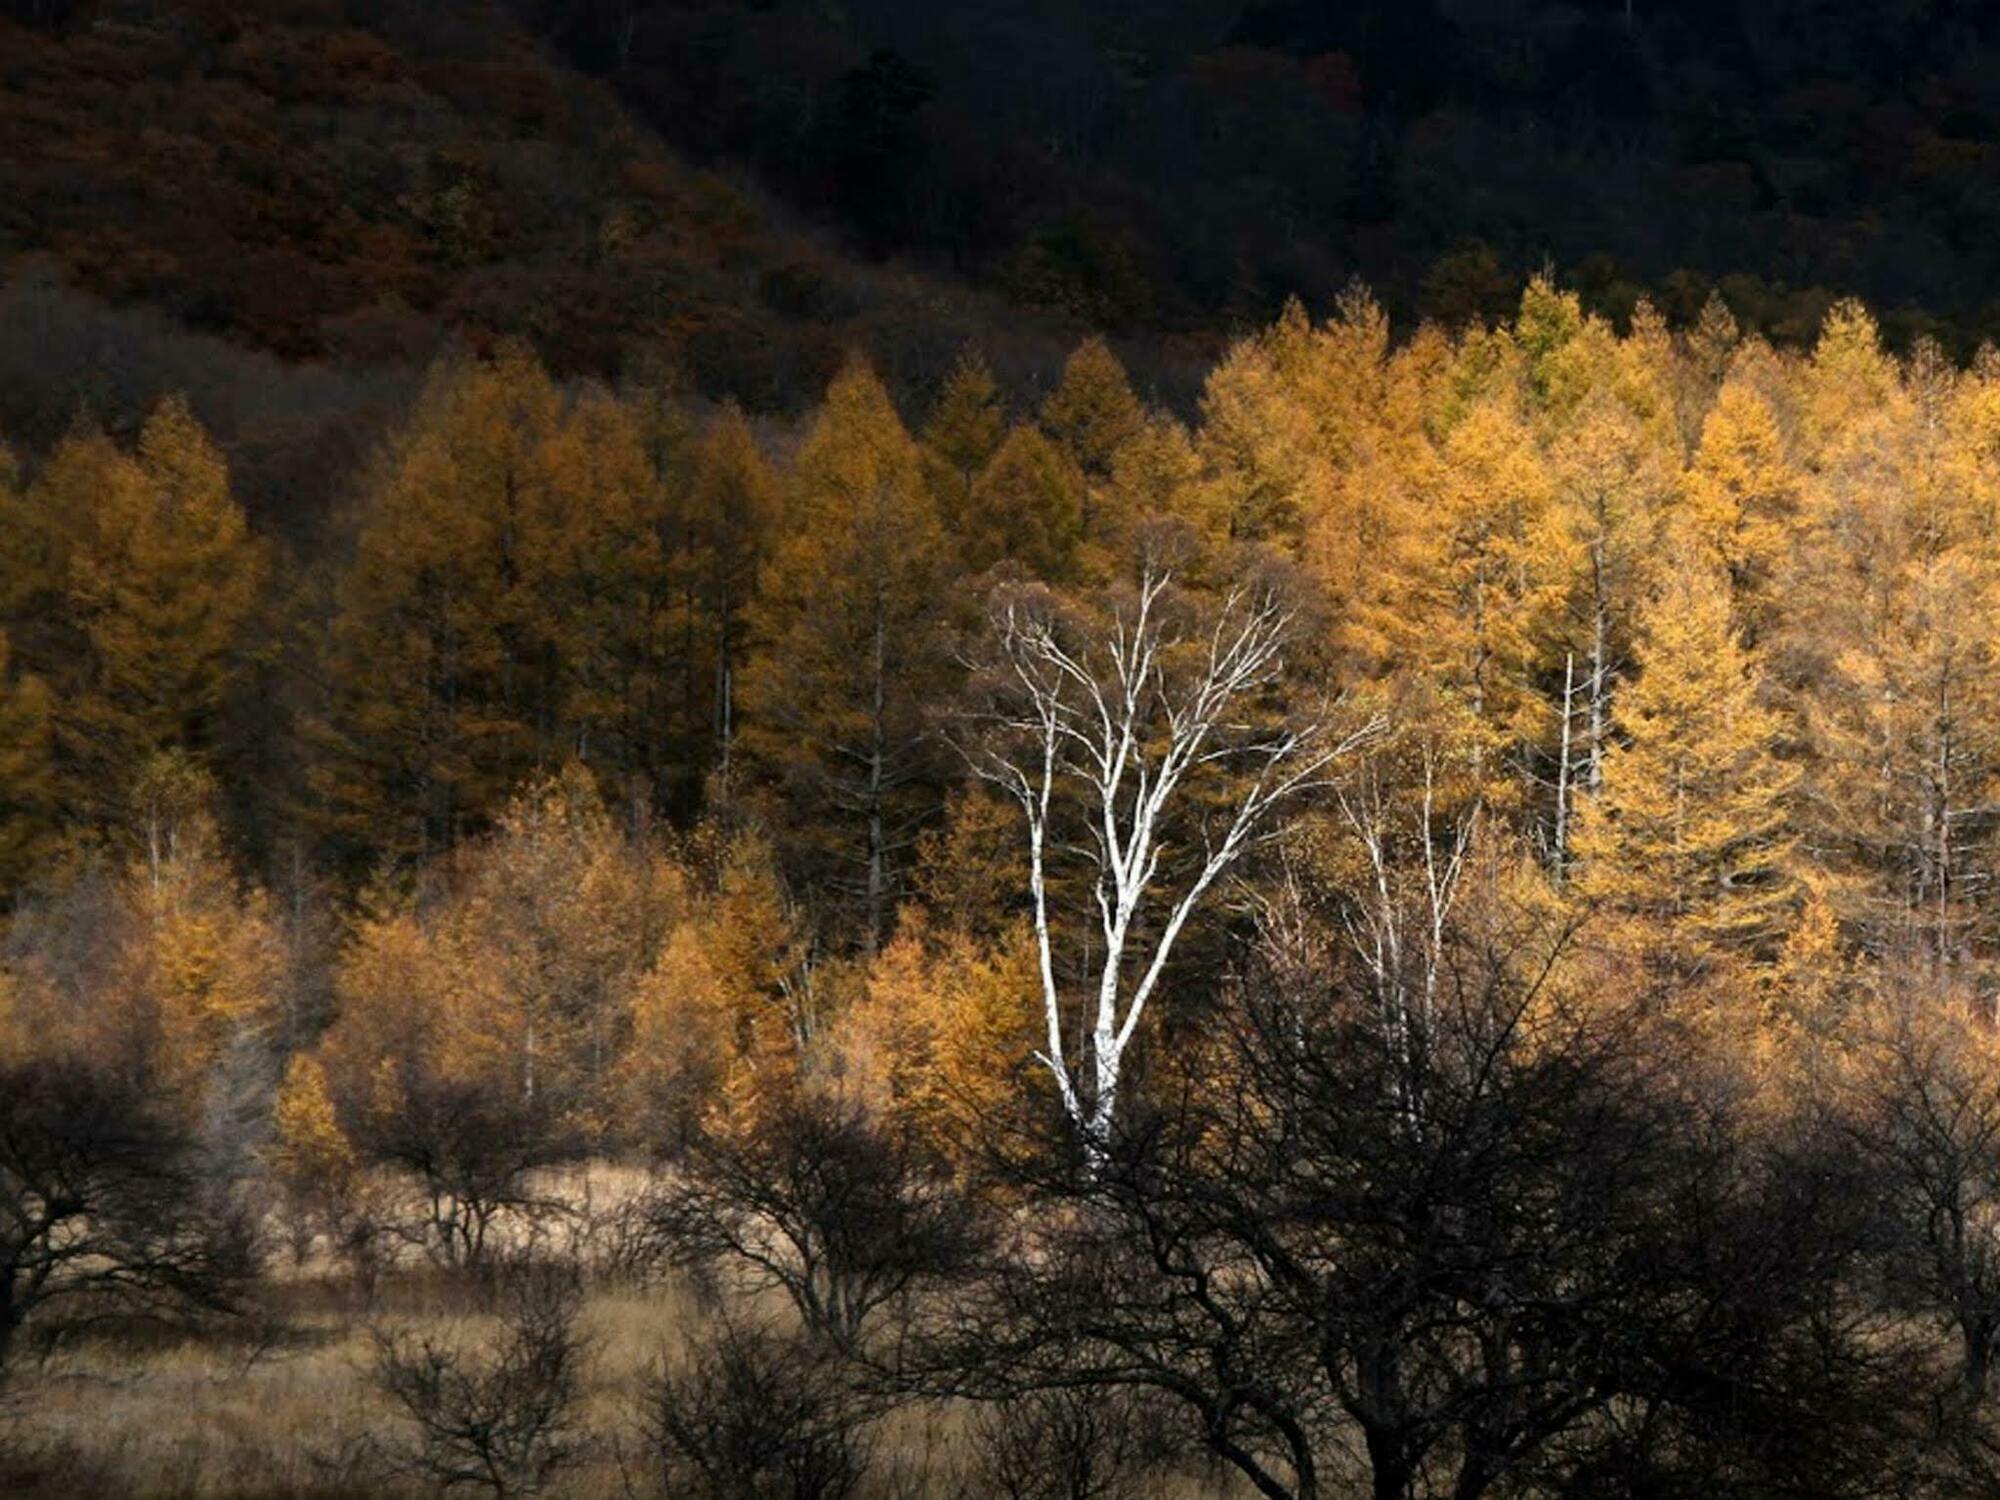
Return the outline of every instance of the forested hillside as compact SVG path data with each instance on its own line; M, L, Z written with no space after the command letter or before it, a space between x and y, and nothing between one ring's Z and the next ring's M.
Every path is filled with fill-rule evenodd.
M82 406L135 431L148 399L181 389L249 469L257 500L295 516L324 509L332 486L407 399L424 365L450 344L487 352L503 339L525 340L559 377L648 371L688 394L792 413L814 400L850 346L864 348L898 386L934 382L967 338L983 333L995 363L1018 386L1052 374L1074 330L1048 320L1015 327L996 298L903 266L864 264L833 232L806 229L737 170L695 168L601 86L568 69L494 0L415 5L299 0L277 4L34 3L0 6L0 425L13 442L52 442Z
M1002 0L970 7L891 0L517 0L539 31L699 159L750 162L805 211L846 227L857 244L945 262L1029 304L1072 309L1124 329L1266 322L1288 294L1315 300L1359 274L1399 316L1503 316L1525 277L1550 261L1572 274L1593 310L1623 317L1642 292L1676 320L1691 320L1718 284L1739 318L1766 335L1803 343L1840 295L1867 297L1902 341L1941 331L1965 354L1994 331L1995 18L1988 7L1951 0L1853 6L1798 0L1374 0L1328 6L1279 0Z
M927 830L946 826L966 769L949 746L987 596L1029 580L1080 599L1131 581L1150 548L1187 553L1179 586L1215 590L1245 570L1276 569L1309 599L1314 627L1287 674L1350 706L1426 694L1425 728L1471 756L1466 787L1539 856L1555 884L1617 855L1639 879L1668 880L1657 853L1683 844L1619 799L1688 776L1735 800L1698 870L1720 901L1761 911L1726 947L1766 959L1812 890L1875 952L1918 932L1953 969L1983 961L1988 566L1983 550L2000 430L2000 367L1956 368L1929 345L1893 359L1858 303L1837 307L1811 350L1794 356L1740 334L1719 299L1679 335L1645 307L1622 333L1538 280L1507 324L1453 336L1429 326L1402 342L1361 292L1317 325L1295 307L1210 372L1192 426L1141 402L1106 344L1086 340L1038 408L1014 408L971 350L925 408L904 414L863 360L850 360L802 429L760 427L732 408L691 414L667 387L563 385L522 345L442 361L338 518L307 546L278 547L246 522L223 455L182 401L165 395L130 442L80 424L7 468L5 596L20 752L46 761L46 798L17 800L11 844L83 851L116 839L134 779L162 752L204 764L231 789L230 835L266 877L281 846L353 883L481 833L523 780L577 761L615 805L682 823L749 797L786 842L837 946L861 932L837 896L864 867L878 884L864 926L879 940Z

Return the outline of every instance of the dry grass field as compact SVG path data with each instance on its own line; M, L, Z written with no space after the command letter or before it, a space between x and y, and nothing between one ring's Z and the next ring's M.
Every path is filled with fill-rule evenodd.
M127 1495L148 1500L213 1497L217 1500L296 1500L428 1492L424 1485L398 1483L370 1462L370 1447L394 1428L399 1417L373 1383L371 1326L389 1326L479 1344L491 1338L496 1320L471 1288L416 1271L384 1281L371 1310L346 1287L321 1278L280 1284L270 1295L271 1326L218 1337L193 1337L149 1347L124 1341L88 1340L31 1369L8 1405L5 1441L17 1455L14 1495L33 1496ZM647 1365L674 1352L696 1312L682 1290L665 1287L592 1292L582 1318L591 1346L583 1416L597 1451L563 1479L560 1492L583 1500L632 1493L639 1476L621 1472L621 1445Z
M428 1339L480 1359L504 1341L506 1276L441 1269L407 1249L367 1288L318 1248L298 1263L279 1248L251 1306L240 1319L171 1331L117 1326L78 1334L27 1357L0 1401L0 1495L7 1500L76 1500L98 1496L151 1500L396 1500L446 1492L438 1481L397 1471L410 1422L377 1380L379 1338ZM642 1276L603 1269L603 1227L641 1182L637 1175L601 1166L544 1183L549 1198L573 1205L568 1234L522 1236L512 1224L498 1252L502 1261L538 1252L556 1263L588 1267L577 1324L585 1354L576 1413L577 1453L545 1487L504 1491L585 1500L688 1494L665 1476L645 1433L648 1381L661 1370L680 1368L734 1323L788 1329L797 1322L781 1295L723 1289L665 1268ZM867 1424L865 1477L856 1489L827 1492L805 1484L712 1486L700 1492L795 1500L970 1500L992 1494L1044 1500L1073 1496L1077 1487L1031 1435L1007 1475L996 1476L980 1435L995 1413L966 1404L911 1402ZM1225 1475L1153 1471L1084 1481L1084 1500L1208 1500L1241 1492ZM476 1482L451 1493L504 1493Z

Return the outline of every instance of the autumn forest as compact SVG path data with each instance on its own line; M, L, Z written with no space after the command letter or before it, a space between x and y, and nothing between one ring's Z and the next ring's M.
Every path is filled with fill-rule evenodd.
M1787 159L1820 188L1759 210L1812 244L1807 287L1777 263L1666 270L1647 254L1749 255L1716 197L1681 226L1624 223L1622 264L1505 260L1431 215L1475 125L1534 143L1530 170L1464 210L1508 222L1586 160L1649 161L1644 105L1545 81L1618 61L1668 94L1712 64L1655 8L1542 5L1505 46L1506 7L1440 3L1438 62L1369 7L1228 6L1227 45L1164 62L1207 9L1118 22L1157 51L1121 50L1096 6L995 12L1023 56L980 63L977 28L877 7L640 3L160 7L11 0L0 35L0 1495L158 1500L1251 1500L1978 1500L2000 1494L2000 369L1967 200L1923 197L1970 157L1835 173L1844 145ZM1863 135L1949 144L1976 134L1942 20L1856 90L1917 101ZM1827 21L1825 55L1748 22L1728 66L1795 83L1870 51L1868 26ZM1190 159L1180 224L1163 120L1206 88L1234 110ZM1923 222L1953 275L1884 230L1870 192L1922 179ZM1690 100L1656 105L1687 151L1758 153ZM1258 130L1290 144L1247 178ZM990 84L994 164L971 124Z

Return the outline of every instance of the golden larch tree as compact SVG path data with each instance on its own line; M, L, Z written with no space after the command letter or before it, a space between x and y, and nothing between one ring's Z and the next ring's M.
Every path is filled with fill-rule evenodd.
M1560 571L1559 606L1543 615L1537 674L1550 721L1531 736L1553 763L1546 776L1553 801L1547 843L1552 867L1559 877L1566 868L1577 798L1595 794L1602 786L1604 761L1611 744L1611 706L1631 650L1636 621L1657 569L1673 472L1671 456L1661 451L1651 430L1607 387L1582 401L1553 443L1548 458L1554 494L1536 545L1545 564Z
M58 792L54 751L54 718L51 696L43 680L19 669L12 660L7 634L0 630L0 906L5 904L42 869L56 847L58 830Z
M433 853L486 824L526 775L576 757L591 765L606 784L658 797L683 758L708 745L705 680L699 709L678 708L662 679L688 591L666 576L673 563L643 417L600 394L566 402L530 354L511 348L489 363L454 362L435 370L417 409L368 484L353 525L351 558L333 585L321 669L326 698L311 722L313 817L348 862Z
M867 967L860 999L840 1020L839 1035L846 1079L889 1118L915 1127L945 1160L975 1164L997 1124L1017 1111L1024 1081L1032 1078L1036 1040L1032 1022L1039 983L1032 934L1020 924L989 945L962 932L933 931L921 919L909 921Z
M26 495L1 504L0 528L9 551L1 597L21 664L49 686L63 821L82 833L103 833L114 828L137 775L150 757L169 748L211 758L248 657L247 629L264 583L267 558L231 493L227 464L184 400L171 396L154 407L131 454L95 428L79 427L63 440Z
M273 1141L266 1156L286 1190L301 1198L338 1197L352 1177L356 1166L354 1150L340 1125L323 1065L316 1056L303 1053L291 1057L272 1104Z
M548 479L546 456L560 430L561 400L539 367L518 351L489 366L458 362L435 369L415 411L366 487L355 522L351 558L335 584L321 670L328 698L313 726L312 792L323 831L351 858L434 854L483 822L536 762L550 685L536 669L529 618L534 607L521 546Z
M1769 632L1776 609L1772 594L1796 538L1802 501L1802 478L1789 460L1777 418L1764 398L1746 382L1725 383L1703 424L1700 442L1685 476L1677 537L1726 567L1738 604L1740 619L1754 641Z
M1553 495L1548 469L1512 402L1496 395L1473 404L1445 437L1428 497L1420 589L1411 596L1423 611L1425 637L1418 645L1421 668L1462 705L1494 793L1506 802L1518 801L1520 788L1503 782L1507 750L1535 731L1536 706L1529 691L1530 670L1542 622L1559 604L1564 569L1547 553L1545 520Z
M712 763L727 774L736 737L739 681L748 654L749 622L759 569L774 540L780 501L778 486L740 409L730 404L705 433L697 453L689 507L694 579L705 651L713 665L711 700Z
M877 376L857 360L837 377L793 469L782 536L767 559L751 621L757 651L744 673L745 749L787 805L796 868L834 904L846 904L865 943L886 935L910 848L939 801L939 758L927 721L945 689L951 664L942 625L952 601L947 544L921 473L919 453Z
M1575 839L1578 892L1622 920L1622 936L1674 979L1690 979L1724 961L1768 957L1791 919L1798 900L1790 803L1797 777L1772 749L1779 719L1759 701L1759 669L1733 618L1728 586L1719 571L1690 560L1666 578L1640 617L1634 679L1617 699L1616 726L1622 741L1606 756L1602 791L1584 804Z
M976 349L962 352L941 389L921 433L926 472L946 527L955 530L969 503L974 483L1004 441L1008 427L1005 410L991 369Z
M1066 581L1075 571L1082 530L1084 479L1068 457L1031 425L1014 427L978 478L953 533L967 568L978 573L1004 561L1015 563L1035 577L1054 582Z
M1146 410L1133 391L1125 367L1102 338L1093 336L1079 345L1066 361L1060 381L1038 412L1041 426L1083 474L1086 484L1081 522L1085 539L1098 539L1102 522L1098 496L1111 477L1115 455L1142 429Z
M467 1009L461 1018L461 1045L486 1059L475 1070L509 1078L525 1103L569 1124L601 1132L633 990L650 967L685 902L678 872L615 823L588 768L573 760L558 772L529 782L501 811L492 832L461 852L446 893L430 906L427 927L470 973L491 976L492 1002Z
M670 561L658 514L661 499L639 421L628 405L595 390L570 403L532 460L538 473L520 485L501 545L500 570L515 574L517 601L506 607L509 667L519 711L527 718L532 763L543 768L573 760L590 766L608 788L659 798L669 777L698 751L669 741L658 687L667 631L661 608Z
M1806 748L1805 781L1812 844L1835 879L1829 888L1842 918L1878 952L1905 948L1941 969L1971 962L1989 935L1988 882L1996 773L2000 775L2000 623L2000 557L1985 514L1991 502L1977 398L1960 395L1958 378L1934 350L1920 348L1911 362L1900 421L1875 428L1882 445L1868 461L1874 478L1847 486L1838 513L1816 529L1790 581L1789 657Z
M630 993L630 1044L620 1071L622 1091L636 1117L667 1140L705 1118L755 1110L761 1100L787 1091L810 1061L825 1020L810 935L776 868L769 842L753 831L732 836L717 853L719 863L674 924L649 971Z

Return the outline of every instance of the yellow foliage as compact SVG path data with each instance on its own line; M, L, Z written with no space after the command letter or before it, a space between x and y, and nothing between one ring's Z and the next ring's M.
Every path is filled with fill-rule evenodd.
M353 522L353 557L334 587L322 663L328 698L309 727L314 746L311 817L353 857L434 853L484 825L528 773L574 756L600 768L606 784L653 794L664 769L658 721L674 706L663 696L679 607L661 544L661 493L640 414L600 394L567 403L530 354L511 348L490 364L452 363L435 370L415 411L368 484Z
M31 1049L36 1043L17 996L18 979L12 974L0 969L0 1066L7 1066L33 1055Z
M1793 544L1801 501L1801 482L1787 459L1777 421L1767 402L1745 383L1726 383L1703 424L1700 445L1684 479L1682 521L1678 541L1701 550L1728 570L1744 624L1759 635L1769 629L1774 583Z
M89 863L78 878L48 894L40 931L57 942L29 942L10 954L0 984L0 1045L33 1055L86 1057L149 1093L163 1108L196 1120L240 1079L231 1064L257 1055L273 1042L285 1014L295 971L291 947L263 891L240 883L223 858L207 807L184 808L169 832L116 867ZM86 935L86 946L74 950L58 938L64 932Z
M1028 856L1022 839L1020 810L980 783L954 794L941 826L927 833L919 843L914 884L923 910L940 927L990 941L1008 926L1027 889Z
M265 554L231 495L226 462L182 398L169 396L153 409L131 454L94 428L78 428L59 445L25 496L0 485L0 623L8 626L23 669L47 687L58 807L64 821L83 832L100 832L116 824L127 789L149 757L168 748L203 756L216 748L219 718L248 658L247 626L264 584Z
M239 887L214 844L204 818L182 831L160 861L140 866L128 878L135 920L127 935L123 964L159 1041L154 1066L164 1091L192 1101L200 1098L212 1072L233 1039L268 1034L280 1018L289 981L289 952L263 892Z
M1028 1083L1041 1005L1040 980L1032 935L1024 926L1011 929L990 946L961 934L931 934L921 921L909 921L868 967L861 998L841 1023L841 1049L849 1078L886 1114L919 1130L947 1160L962 1160L1018 1106Z
M653 966L634 989L631 1002L630 1045L620 1069L621 1091L635 1116L664 1138L671 1139L676 1122L684 1124L698 1118L731 1064L735 1007L721 976L705 951L703 930L692 922L675 927Z
M1419 671L1464 705L1496 799L1511 800L1497 774L1500 753L1511 739L1530 730L1532 705L1525 691L1540 621L1560 600L1564 568L1542 545L1553 492L1548 470L1512 404L1495 396L1474 404L1446 437L1428 496L1416 586L1403 602L1423 625L1410 650Z
M951 674L945 627L952 606L946 541L931 496L921 480L919 454L878 378L857 361L838 376L793 468L785 533L766 561L750 621L757 647L743 678L744 751L765 780L785 798L798 861L822 888L846 896L865 941L878 942L890 925L908 843L898 835L920 821L933 799L929 784L938 755L929 720Z
M975 483L956 525L957 540L967 568L980 572L1004 560L1016 562L1035 577L1062 582L1074 571L1076 551L1082 539L1084 478L1071 461L1032 426L1023 425L1011 430Z
M962 353L939 394L922 434L927 471L942 518L955 532L969 504L974 483L1000 447L1008 427L995 379L985 360L975 350Z
M658 851L618 830L586 769L573 763L560 773L531 783L503 810L493 833L464 850L429 890L361 919L335 973L340 1012L320 1051L337 1098L376 1101L372 1107L393 1113L401 1096L395 1066L408 1065L429 1076L486 1088L565 1125L602 1133L616 1113L635 1002L685 904L685 881Z
M274 1170L295 1189L336 1194L351 1177L356 1165L353 1148L340 1126L322 1064L307 1053L292 1057L273 1104L274 1139L269 1154Z
M1101 337L1092 336L1079 345L1068 358L1058 385L1039 411L1041 426L1094 486L1107 480L1116 452L1139 433L1145 415L1121 362ZM1086 532L1092 532L1090 514L1085 512Z
M1602 792L1583 807L1576 838L1579 892L1626 921L1628 937L1674 978L1691 979L1722 958L1767 956L1789 922L1797 900L1789 801L1797 776L1772 753L1777 718L1758 701L1758 666L1733 624L1727 585L1717 572L1689 562L1669 577L1641 617L1636 678L1617 699L1616 720L1625 740L1606 757Z
M1515 346L1520 350L1535 407L1557 418L1565 417L1574 410L1614 356L1615 341L1608 327L1599 319L1585 317L1576 293L1556 287L1545 274L1536 274L1525 287L1512 331Z
M1133 543L1149 523L1168 521L1185 525L1205 545L1225 540L1231 523L1230 497L1223 482L1203 471L1202 458L1187 427L1169 414L1155 413L1114 453L1109 481L1092 494L1093 516L1085 550L1084 572L1095 580L1115 574L1116 563L1130 557Z
M727 777L735 735L738 680L749 652L749 616L759 570L771 546L779 512L779 489L740 410L731 404L705 434L697 454L694 479L690 489L685 568L691 580L692 603L680 643L679 674L684 682L706 666L702 688L685 687L690 717L696 704L705 706L715 763Z
M54 713L51 695L44 681L33 674L14 670L8 636L0 629L0 907L28 881L43 870L57 843L59 793L54 756Z
M1802 381L1804 442L1818 467L1833 467L1874 442L1884 428L1896 425L1906 408L1906 394L1894 360L1881 347L1879 327L1865 307L1854 299L1842 299L1828 311Z
M630 1045L620 1072L623 1090L645 1118L668 1122L693 1120L715 1105L724 1116L753 1108L760 1095L790 1086L809 1059L826 1019L809 937L786 896L772 864L768 845L751 834L732 841L711 892L690 902L661 945L657 958L630 993Z

